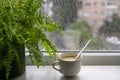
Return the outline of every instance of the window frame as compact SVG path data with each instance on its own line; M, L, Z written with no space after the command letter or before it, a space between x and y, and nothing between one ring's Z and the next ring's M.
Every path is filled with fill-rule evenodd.
M120 50L98 50L100 51L94 50L88 50L90 51L87 50L85 51L83 51L82 58L82 64L85 65L120 65ZM43 57L45 61L44 62L45 65L50 65L54 62L56 61L52 59L51 59L45 51L41 51L45 54L44 55ZM58 54L69 52L74 52L79 53L79 50L60 50L59 49ZM29 57L28 56L29 52L28 54L28 51L26 51L27 55L26 53L26 65L34 65L36 64L32 64Z

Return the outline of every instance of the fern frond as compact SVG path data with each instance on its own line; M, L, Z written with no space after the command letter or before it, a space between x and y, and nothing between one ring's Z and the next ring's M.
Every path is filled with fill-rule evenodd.
M14 49L15 59L17 65L17 67L20 73L23 73L24 71L25 64L24 63L25 63L24 55L25 56L25 47L24 47L24 44L18 43L18 42L17 43L14 43L14 48L13 49ZM14 41L15 42L15 41Z
M45 32L53 32L58 30L59 32L61 30L62 32L62 27L61 29L60 24L51 20L50 17L49 18L48 16L44 18L43 16L44 19L43 20L42 30ZM41 24L40 22L38 25Z
M15 56L14 53L12 45L8 44L9 47L8 54L5 59L4 64L6 72L6 77L8 80L8 76L9 77L12 66L11 67L12 61L13 61Z
M47 37L45 34L45 32L44 34L41 30L40 35L44 37L40 37L40 41L44 49L46 50L49 55L49 56L54 57L55 60L56 56L57 50L56 48L53 44Z
M38 43L42 44L41 45L47 52L51 57L55 57L56 55L57 50L50 40L48 38L46 34L46 33L55 31L57 30L62 31L60 25L56 22L53 21L53 20L42 13L42 8L43 0L0 0L0 44L1 44L0 48L2 49L1 45L2 46L7 45L7 48L8 50L2 53L4 59L3 60L2 64L0 64L0 69L4 67L5 67L6 71L6 76L8 80L10 73L10 71L12 67L11 65L13 60L16 60L18 64L17 66L19 69L20 70L21 65L19 64L22 64L20 56L23 53L18 53L19 51L17 49L19 45L16 44L19 43L27 47L30 53L30 55L29 55L32 61L35 62L39 67L42 63L43 61L43 54L39 51L42 49L39 49ZM0 53L2 51L1 49Z
M36 46L35 45L26 44L26 47L29 49L30 55L29 55L32 61L32 62L36 63L37 67L39 67L42 63L42 59L43 55L38 48L35 49ZM34 49L33 47L34 46ZM35 60L35 61L34 62L34 60Z

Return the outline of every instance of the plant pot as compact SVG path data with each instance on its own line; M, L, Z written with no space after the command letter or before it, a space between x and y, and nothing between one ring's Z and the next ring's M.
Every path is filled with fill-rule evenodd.
M10 75L9 75L8 79L11 79L19 76L25 72L25 48L23 44L15 43L15 47L17 48L17 52L19 56L19 63L16 58L15 56L14 59L12 62L11 66L12 66L10 71ZM0 80L2 79L3 80L7 79L6 78L6 70L4 66L0 71ZM9 45L7 45L2 48L5 49L1 51L3 52L7 52L8 48L7 46ZM9 53L5 53L3 54L7 54Z

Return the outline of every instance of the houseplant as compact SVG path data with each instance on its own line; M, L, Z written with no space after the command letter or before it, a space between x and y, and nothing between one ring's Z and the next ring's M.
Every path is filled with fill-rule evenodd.
M43 54L42 54L38 44L40 44L46 51L51 57L55 57L56 55L57 50L50 40L47 37L46 32L52 32L57 30L61 30L58 23L53 21L47 16L44 15L41 10L42 10L42 6L43 0L0 0L0 76L4 73L6 79L9 79L9 77L11 74L11 70L16 68L12 68L17 66L18 70L16 71L20 71L20 74L24 72L25 68L25 65L22 63L26 60L24 58L20 58L25 56L24 52L25 50L25 46L29 51L30 52L29 56L33 62L35 62L37 66L40 66L42 64L42 60ZM15 65L15 66L12 65L16 64Z

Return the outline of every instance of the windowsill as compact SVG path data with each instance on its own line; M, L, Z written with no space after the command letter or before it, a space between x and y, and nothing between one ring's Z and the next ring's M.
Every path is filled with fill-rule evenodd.
M52 80L120 80L120 76L119 78L120 72L119 73L120 69L120 56L119 51L117 52L90 52L88 51L83 53L82 66L80 73L75 77L73 78L66 78L59 72L55 70L50 66L54 61L46 54L44 54L44 60L47 60L49 65L41 66L39 67L41 68L37 68L34 64L31 64L30 59L29 59L27 54L26 56L26 72L21 76L15 79L12 80L49 80L47 79ZM65 52L71 52L69 51L63 51L59 52L59 54Z
M98 65L100 66L82 66L81 70L77 76L72 78L68 78L64 77L61 73L55 70L50 66L42 66L39 68L38 68L35 66L26 66L26 70L25 74L24 74L18 78L12 80L120 80L120 76L119 78L120 72L120 65L118 66L117 64L116 66L110 65L112 66L108 65L110 66L104 65L105 66Z
M82 55L83 55L82 60L82 64L85 65L120 65L120 51L84 51ZM51 65L54 61L54 60L50 58L47 54L44 54L44 58L45 62L48 62L44 64L48 65ZM28 53L26 56L26 65L35 65L33 64L32 64L28 56ZM60 51L59 54L61 53L68 52L77 52L77 53L80 51Z

